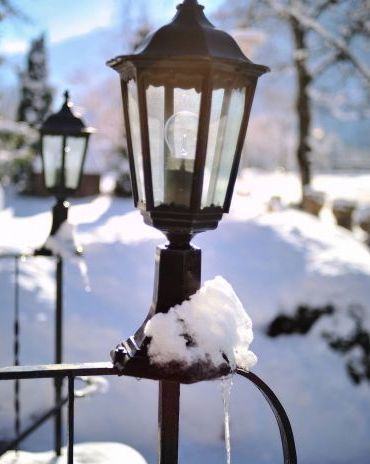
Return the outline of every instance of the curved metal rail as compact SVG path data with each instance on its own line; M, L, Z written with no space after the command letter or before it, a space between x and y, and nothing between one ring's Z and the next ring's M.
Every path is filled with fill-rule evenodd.
M283 450L284 464L297 464L297 457L293 433L287 413L274 393L266 383L255 374L246 371L242 369L237 369L237 374L238 374L252 382L264 396L268 403L276 419L279 429Z
M21 366L6 368L0 368L0 380L10 380L21 379L42 378L69 377L69 383L68 395L69 405L69 444L68 448L69 458L68 463L73 463L73 400L75 396L87 396L86 393L90 393L91 385L87 385L86 389L75 393L73 385L74 378L84 376L118 375L119 371L110 363L106 363L67 364L36 366ZM266 399L276 419L279 428L283 450L284 464L297 464L297 458L294 438L289 419L282 405L274 393L266 383L255 374L238 368L237 373L251 382L256 386ZM126 370L125 375L137 377L137 373L134 369L132 372ZM47 415L52 414L55 410L51 410Z

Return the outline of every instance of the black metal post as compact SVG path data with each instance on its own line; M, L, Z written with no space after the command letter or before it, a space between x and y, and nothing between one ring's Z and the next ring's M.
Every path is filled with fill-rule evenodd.
M62 224L63 222L67 221L68 216L69 204L65 199L66 198L58 198L57 201L53 207L52 214L52 226L51 230L50 235L55 235L58 230Z
M15 311L14 318L14 366L19 366L20 362L20 328L19 295L19 256L15 256L15 263L14 302L14 307ZM15 429L15 436L19 438L21 426L20 417L20 380L16 378L14 386L14 399L15 421L14 425Z
M74 377L69 375L68 380L68 440L67 463L69 464L73 464L74 460L74 399L75 401L74 392Z
M56 256L56 292L54 337L55 341L54 360L55 364L61 364L63 360L63 260L61 256ZM68 217L69 203L63 198L58 198L52 210L52 224L50 233L50 237L56 234L63 223L67 221ZM61 455L63 429L62 428L62 410L61 408L56 411L54 422L54 449L57 456ZM54 389L55 405L60 404L62 399L63 379L57 377L54 381ZM53 256L53 252L44 245L33 253L36 256Z
M154 299L150 313L167 312L172 307L181 303L192 295L200 288L201 268L201 251L188 244L176 245L172 243L169 247L157 247L155 288ZM159 381L159 408L158 417L159 423L158 464L176 464L178 460L179 421L180 403L180 383L171 381Z
M159 401L158 414L159 436L158 462L161 464L176 464L178 460L179 420L180 408L180 384L176 382L166 381L159 381Z
M63 359L63 260L59 255L57 258L56 273L56 296L55 319L55 364L61 364ZM54 448L57 456L61 456L62 440L62 410L60 407L55 414L54 426L55 436L54 434L55 443ZM60 404L62 397L62 393L63 383L62 378L55 378L55 404Z
M62 198L58 198L52 210L52 224L49 236L52 236L56 234L63 223L67 221L68 217L69 205L68 201ZM51 250L44 245L42 247L35 250L34 252L34 256L52 256L53 254Z

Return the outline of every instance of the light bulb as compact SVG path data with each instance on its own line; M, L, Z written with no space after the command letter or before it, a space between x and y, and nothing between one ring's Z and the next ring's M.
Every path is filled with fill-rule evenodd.
M193 113L189 111L179 111L170 117L165 124L165 139L172 156L178 159L186 159L195 160L198 125L198 117Z

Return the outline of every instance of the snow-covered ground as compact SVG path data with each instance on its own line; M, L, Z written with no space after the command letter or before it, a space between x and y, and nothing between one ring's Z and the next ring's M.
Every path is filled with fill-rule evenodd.
M230 282L253 321L255 339L250 347L260 360L253 370L271 386L280 398L292 420L300 464L368 464L370 453L370 383L364 382L355 386L347 374L345 364L349 357L360 355L359 348L343 356L330 349L322 334L324 330L336 335L349 336L355 324L351 315L356 305L365 328L370 329L370 251L352 232L336 227L327 208L319 219L285 206L299 199L299 182L293 174L246 171L238 183L231 214L224 218L217 230L199 235L193 242L202 248L202 281L221 275ZM139 213L134 211L130 200L100 197L82 201L72 201L70 221L75 224L78 239L85 249L85 257L90 276L91 292L85 292L83 279L75 263L67 263L65 271L65 359L68 363L108 360L110 351L118 342L132 334L145 318L152 299L155 245L165 242L161 233L144 225ZM110 386L108 393L78 401L76 405L76 442L104 441L125 443L139 450L149 462L155 462L157 390L156 382L123 378L108 378ZM53 362L53 334L54 262L45 258L27 258L21 265L21 359L24 364ZM223 409L220 381L182 386L180 462L216 464L225 462L223 438ZM244 379L235 379L231 397L231 433L233 462L273 463L282 461L280 440L274 419L262 397ZM3 250L28 250L43 244L48 233L52 200L15 197L7 192L6 207L0 214L0 244ZM320 307L330 303L336 307L335 314L322 317L306 336L295 335L270 338L265 334L268 324L280 313L292 314L300 303ZM0 365L11 365L12 359L13 259L1 259L0 264ZM362 208L370 203L370 175L328 175L316 177L313 188L327 192L328 204L337 198L356 200ZM52 402L51 381L22 382L22 417L25 424ZM11 382L0 384L0 436L11 436L13 411ZM52 429L45 426L24 443L24 449L42 451L52 449ZM283 207L280 211L266 212L270 196L281 196Z

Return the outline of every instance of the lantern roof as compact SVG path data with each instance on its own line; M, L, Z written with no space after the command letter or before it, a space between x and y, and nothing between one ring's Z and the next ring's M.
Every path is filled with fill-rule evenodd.
M255 64L247 58L231 35L215 27L207 18L204 13L204 7L198 4L198 0L185 0L182 4L177 6L177 13L171 22L149 35L135 53L131 55L123 56L110 60L107 64L115 69L119 69L121 63L128 60L137 61L143 60L154 61L166 59L197 59L228 62L241 65L258 76L270 70L265 66Z
M65 91L64 96L64 102L59 112L52 114L46 118L40 129L41 133L47 135L62 135L71 136L86 135L94 132L94 129L86 126L84 122L73 110L73 105L70 99L69 91Z

